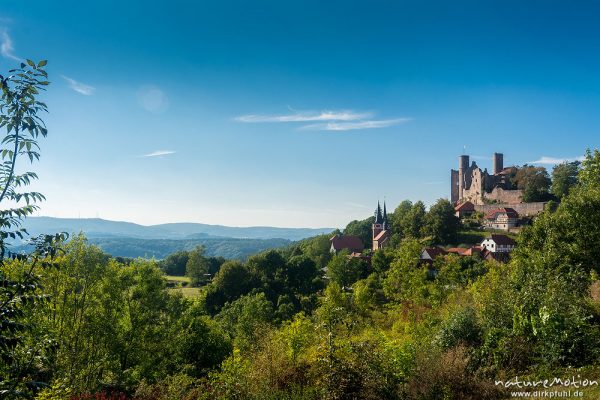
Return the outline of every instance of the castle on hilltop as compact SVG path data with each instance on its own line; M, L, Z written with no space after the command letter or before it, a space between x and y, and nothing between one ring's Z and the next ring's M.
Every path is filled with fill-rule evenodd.
M487 169L482 170L474 161L469 166L469 155L463 155L459 156L459 163L458 170L451 170L451 201L456 204L464 203L468 201L476 205L481 205L489 203L494 203L517 204L522 202L522 190L514 189L509 177L517 171L515 166L504 168L503 163L503 153L494 153L493 158L493 174L488 173Z

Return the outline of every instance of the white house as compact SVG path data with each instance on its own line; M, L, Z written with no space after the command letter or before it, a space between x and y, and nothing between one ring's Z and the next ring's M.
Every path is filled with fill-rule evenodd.
M491 237L484 239L481 244L482 247L493 253L508 253L516 248L516 242L508 236L504 235L496 234L492 234Z

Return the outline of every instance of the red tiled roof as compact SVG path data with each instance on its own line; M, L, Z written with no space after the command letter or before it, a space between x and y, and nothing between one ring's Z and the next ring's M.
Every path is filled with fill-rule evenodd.
M433 248L428 248L422 249L427 252L432 259L434 259L439 256L441 255L445 255L448 253L443 248L435 247L431 247Z
M474 247L466 248L450 248L446 250L449 253L457 254L461 256L471 256L475 254L481 253L482 249L480 246L472 246Z
M383 239L384 236L389 235L389 231L388 230L384 230L382 231L373 239L378 241Z
M467 201L455 207L455 211L475 211L475 208L473 203L469 201Z
M353 251L360 252L364 249L364 245L360 237L351 235L334 235L330 240L336 252L345 249Z
M503 213L508 214L506 215L510 218L518 218L519 216L517 212L513 208L505 207L507 208L502 208L496 209L491 211L485 215L485 219L496 219L497 215Z
M446 250L448 253L452 253L457 254L462 256L467 255L466 253L471 249L463 248L458 248L454 247L456 248L450 248Z

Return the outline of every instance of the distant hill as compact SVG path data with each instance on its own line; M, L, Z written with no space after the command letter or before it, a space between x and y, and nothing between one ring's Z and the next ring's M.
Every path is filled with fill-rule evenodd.
M178 250L189 250L200 244L205 246L207 256L219 256L229 259L244 259L253 254L272 248L284 247L295 241L309 237L332 232L335 228L321 228L317 229L305 228L247 227L232 227L194 223L175 223L145 226L134 223L99 219L75 219L44 217L30 217L25 220L23 225L31 236L61 232L72 234L83 232L91 243L97 245L112 256L153 258L161 259ZM13 252L22 250L26 246L17 245L12 248Z
M106 220L97 218L87 219L40 217L28 217L23 225L31 235L46 233L64 232L73 233L84 232L88 238L125 237L147 239L194 239L212 237L267 239L279 238L293 241L325 233L331 233L335 228L283 228L259 226L255 227L233 227L195 223L171 223L146 226L128 222Z
M98 246L105 252L114 256L137 258L138 257L162 259L175 252L181 250L190 250L199 244L205 247L207 256L223 257L227 259L237 259L244 260L249 256L268 249L284 247L293 242L286 239L260 239L218 238L188 240L184 239L177 240L163 239L145 239L127 238L124 237L120 238L93 238L88 241Z

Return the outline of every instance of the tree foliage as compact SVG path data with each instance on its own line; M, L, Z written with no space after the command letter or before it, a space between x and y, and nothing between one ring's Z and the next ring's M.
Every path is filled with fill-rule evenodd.
M538 167L527 165L525 165L518 169L513 179L513 184L519 189L523 190L523 194L522 201L527 202L547 201L549 198L549 194L551 183L551 181L547 171L544 167Z
M577 176L579 172L580 162L578 161L571 162L565 162L554 166L552 173L552 177L551 192L557 199L561 199L568 194L572 187L574 187L577 183Z
M451 202L445 199L440 199L430 208L425 217L423 231L426 235L430 236L433 242L441 244L452 243L456 242L458 230L460 225L459 219L455 215L454 207Z

